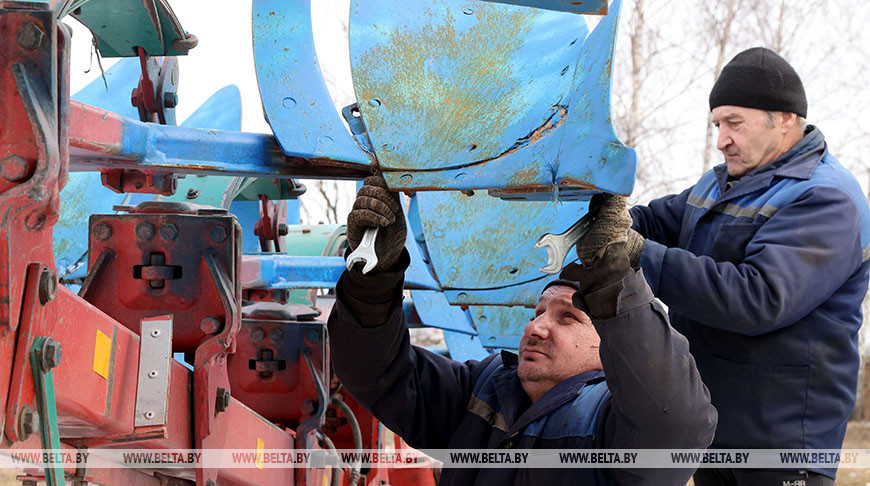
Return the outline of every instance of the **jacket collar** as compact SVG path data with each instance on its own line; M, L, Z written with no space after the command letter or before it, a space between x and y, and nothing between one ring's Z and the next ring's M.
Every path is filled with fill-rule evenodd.
M827 148L824 136L816 126L808 126L803 138L784 154L769 163L777 168L764 171L762 167L738 180L733 183L731 189L726 189L728 181L727 165L723 163L713 168L721 195L717 202L721 202L727 199L733 199L770 185L774 178L789 178L805 180L811 178L816 168L827 152Z
M493 375L494 386L505 421L509 429L508 436L523 429L531 423L544 416L565 403L574 399L586 384L598 382L604 380L604 372L600 370L588 371L574 376L563 381L556 385L537 401L529 406L531 402L523 389L517 374L518 356L513 353L502 350L501 354L504 367Z

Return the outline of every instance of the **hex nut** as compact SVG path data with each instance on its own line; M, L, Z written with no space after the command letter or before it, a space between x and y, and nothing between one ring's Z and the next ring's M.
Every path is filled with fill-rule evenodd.
M164 107L170 109L175 108L178 103L178 97L176 93L172 92L165 92L163 96Z
M112 230L111 226L102 222L97 224L93 227L92 231L94 238L100 241L104 241L110 238L112 234Z
M40 418L38 412L34 410L28 405L25 404L19 414L18 433L18 438L22 441L27 440L30 436L38 431L40 427Z
M216 403L215 407L217 412L221 412L226 411L230 403L230 394L228 390L218 386L216 396Z
M135 230L136 236L140 239L148 241L152 239L155 233L155 229L153 224L146 222L138 224Z
M19 26L16 35L16 40L20 47L30 50L36 49L40 47L45 37L44 31L38 26L32 22L27 22Z
M27 175L29 171L29 165L26 159L16 155L5 157L0 163L0 173L8 182L17 182L23 180Z
M227 236L227 232L225 228L219 225L214 225L209 230L209 236L212 241L216 243L221 243L226 240Z
M39 300L42 305L44 305L52 301L56 295L57 285L57 277L55 272L49 268L43 268L39 278L38 287Z
M160 237L165 240L175 240L179 234L177 226L172 223L161 224L159 231Z
M199 196L200 192L199 190L193 188L189 188L186 197L188 199L195 199Z
M201 322L200 328L204 333L209 335L217 333L222 327L220 322L217 318L213 316L205 317Z
M60 342L51 339L47 339L43 347L42 354L42 362L44 370L49 370L55 368L60 364L62 356L62 347Z
M266 332L261 328L258 327L251 330L251 337L252 341L257 342L261 341L265 338Z

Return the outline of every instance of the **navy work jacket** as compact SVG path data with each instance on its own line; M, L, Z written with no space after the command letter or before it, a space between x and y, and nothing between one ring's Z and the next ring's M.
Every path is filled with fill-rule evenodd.
M592 321L601 338L600 354L604 370L582 373L559 383L532 405L517 376L517 355L503 351L482 361L458 362L411 345L401 303L402 272L368 277L355 270L345 272L336 286L337 300L328 321L333 366L337 376L357 401L410 445L419 449L557 449L566 453L576 449L609 448L636 449L661 448L704 449L710 444L717 416L689 353L687 341L670 327L663 307L654 299L640 271L624 278L615 317ZM694 469L536 469L532 468L478 469L446 468L442 473L440 485L497 485L616 484L685 485ZM394 289L385 321L375 327L362 326L347 303L374 288ZM369 295L366 301L378 300Z
M787 448L840 449L848 418L854 406L859 365L858 332L862 322L861 304L868 287L870 216L867 201L854 176L829 154L821 131L810 126L802 140L766 170L758 170L729 185L726 165L717 166L684 192L652 201L647 207L632 207L633 228L646 237L641 256L641 266L653 292L669 307L672 325L689 339L692 353L720 415L713 446L721 448ZM816 470L834 478L836 469Z

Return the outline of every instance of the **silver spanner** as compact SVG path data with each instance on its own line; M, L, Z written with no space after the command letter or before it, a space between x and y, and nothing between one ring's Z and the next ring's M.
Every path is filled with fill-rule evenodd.
M354 264L363 260L365 264L362 270L362 274L366 274L372 270L378 263L378 259L375 250L375 243L378 231L378 227L366 229L362 237L359 245L348 257L346 263L346 267L349 271Z
M539 238L533 248L543 247L547 250L548 256L548 264L539 270L548 274L556 274L562 269L565 258L571 249L589 230L597 217L600 203L598 198L593 198L589 205L588 212L565 232L557 235L549 234L545 234Z

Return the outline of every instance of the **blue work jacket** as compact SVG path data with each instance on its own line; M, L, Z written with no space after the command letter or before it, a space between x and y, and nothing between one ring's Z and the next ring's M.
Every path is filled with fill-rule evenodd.
M867 201L855 177L829 154L821 131L811 126L803 139L768 170L756 171L730 184L724 163L703 175L696 185L681 193L652 201L647 207L632 207L633 228L646 238L641 255L641 267L654 294L668 306L672 325L689 339L691 351L720 416L713 447L723 448L787 448L840 449L848 418L855 404L859 365L858 332L862 322L861 304L868 287L870 216ZM816 470L833 478L837 469Z
M601 340L600 354L604 371L588 371L562 381L532 404L517 375L517 355L505 351L481 361L458 362L411 345L403 313L401 272L387 272L367 277L354 270L344 273L336 287L337 300L328 322L334 371L351 395L391 430L417 449L555 449L566 452L578 449L647 449L651 448L704 449L711 441L717 416L689 353L687 341L669 326L663 307L654 299L640 271L624 278L614 318L592 320ZM570 468L566 469L508 468L444 468L439 485L590 485L617 484L684 485L695 469ZM369 304L368 320L384 321L375 326L361 326L362 313L350 310L361 301L382 303L383 313ZM377 289L387 289L384 298L376 298Z

